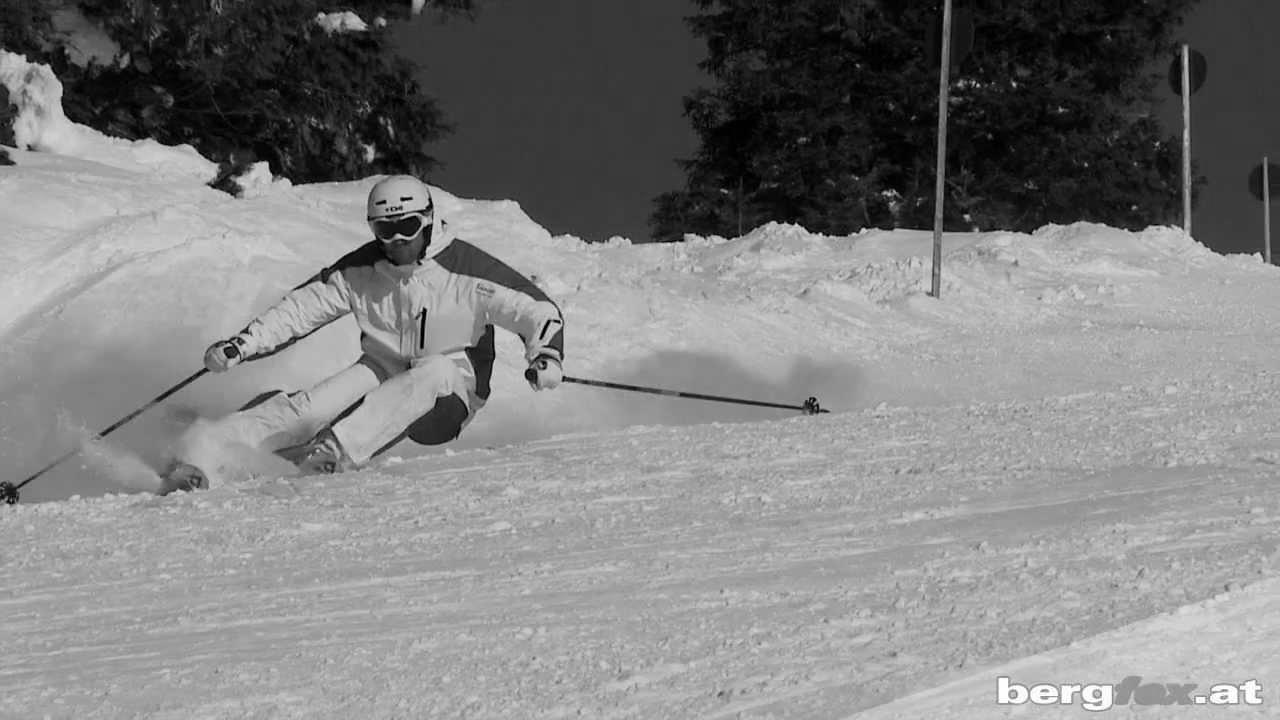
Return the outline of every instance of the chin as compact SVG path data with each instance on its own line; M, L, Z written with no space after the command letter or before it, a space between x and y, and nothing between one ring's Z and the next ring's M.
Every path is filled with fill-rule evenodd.
M384 253L388 260L396 265L408 265L416 263L421 256L425 248L425 244L419 239L411 242L384 247Z

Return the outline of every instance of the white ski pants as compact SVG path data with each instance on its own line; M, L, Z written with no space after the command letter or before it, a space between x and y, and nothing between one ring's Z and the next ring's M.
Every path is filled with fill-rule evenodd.
M331 429L354 464L364 465L377 453L407 436L428 445L452 440L484 403L474 395L474 373L466 357L456 360L438 355L421 358L415 365L382 381L365 358L308 389L290 394L278 393L255 405L215 421L210 428L221 442L233 442L271 451L305 442L331 422ZM333 421L359 401L360 405L340 419Z

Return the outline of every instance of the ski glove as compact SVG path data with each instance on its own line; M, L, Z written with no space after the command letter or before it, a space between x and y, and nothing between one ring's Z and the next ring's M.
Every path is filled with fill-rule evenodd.
M238 364L244 359L246 342L243 338L236 336L227 340L216 342L207 349L204 356L204 364L207 369L213 372L223 372Z
M536 391L555 388L560 384L563 378L562 366L558 359L549 355L540 355L531 362L524 376L532 388Z

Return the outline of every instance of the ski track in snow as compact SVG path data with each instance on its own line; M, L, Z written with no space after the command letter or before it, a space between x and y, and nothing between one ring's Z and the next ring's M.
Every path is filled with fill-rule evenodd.
M1229 315L1225 309L1275 296L1269 273L1244 274L1234 283L1199 285L1183 298L1169 291L1168 279L1136 279L1130 290L1170 303L1062 307L1031 334L1017 324L943 330L880 347L866 371L873 379L903 372L935 385L917 399L909 383L897 386L911 402L771 421L636 427L392 461L349 477L261 479L180 496L116 495L14 507L0 522L6 584L0 592L0 712L13 717L98 718L422 718L794 718L996 716L993 679L998 670L1180 608L1246 592L1276 573L1280 503L1272 489L1280 453L1274 449L1280 394L1269 368L1275 350L1264 311ZM1113 681L1168 665L1159 653L1147 665L1090 676L1069 662L1055 681ZM1195 707L1189 716L1212 717L1216 709ZM946 692L969 692L969 706Z
M758 423L639 428L393 462L349 477L269 479L182 496L119 495L13 508L0 527L8 579L0 598L6 631L0 643L0 708L16 717L599 717L838 717L1218 595L1275 573L1280 502L1272 490L1279 454L1271 450L1280 394L1266 373L1180 367L1176 385L1165 379L1053 397L869 410Z
M1121 633L1189 606L1183 624L1208 623L1199 603L1264 592L1277 564L1277 399L1268 303L1279 300L1269 268L1202 259L1158 261L1161 273L1089 276L1090 268L1056 279L1031 265L992 285L990 262L1015 264L999 252L961 250L945 292L960 300L939 305L903 291L919 263L890 261L863 267L845 304L814 298L800 277L761 275L749 286L705 284L712 318L742 293L780 312L832 312L831 337L814 339L772 317L768 331L803 342L862 347L857 403L828 415L676 427L652 424L408 458L344 477L256 480L180 496L112 495L11 507L0 520L5 585L0 591L0 714L18 718L424 718L717 718L992 717L994 675L1008 667L1058 668L1057 681L1114 681L1129 673L1152 675L1200 649L1196 639L1133 659L1137 667L1075 661L1070 650ZM748 239L723 246L637 249L691 269L775 263ZM616 280L624 288L690 281L663 264ZM571 318L614 289L584 285L567 292ZM1245 645L1237 682L1276 667ZM556 393L580 408L611 396L567 386ZM1009 311L975 319L964 315L995 306L973 298L989 290ZM877 319L859 345L856 317ZM684 321L654 325L650 343ZM1029 259L1037 251L1014 244L1006 251ZM1187 716L1212 717L1216 709L1194 707ZM768 237L785 250L786 229Z

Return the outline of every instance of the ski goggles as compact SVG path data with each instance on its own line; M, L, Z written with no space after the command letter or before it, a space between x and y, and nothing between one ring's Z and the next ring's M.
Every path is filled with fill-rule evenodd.
M405 214L391 218L381 218L368 221L369 226L377 239L384 243L390 243L400 240L408 240L413 238L433 221L433 213L428 211Z

